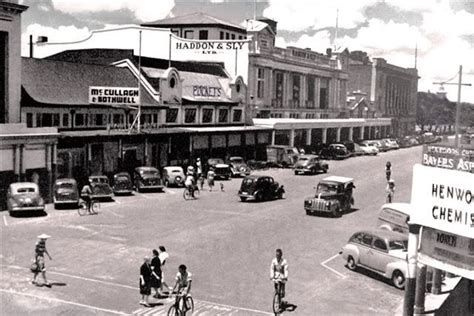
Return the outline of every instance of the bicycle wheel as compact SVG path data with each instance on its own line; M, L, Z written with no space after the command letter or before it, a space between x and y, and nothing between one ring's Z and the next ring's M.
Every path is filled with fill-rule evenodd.
M192 313L191 314L191 316L194 311L194 302L191 296L187 296L186 300L186 304L188 308L189 308L187 312L183 313L184 315L188 312Z
M186 187L183 192L183 197L185 200L189 200L191 197L191 195L188 189Z
M279 292L275 292L273 300L273 311L276 315L277 314L280 312L281 300L280 294Z
M87 214L87 203L85 201L81 201L79 204L78 213L81 216L83 216Z
M167 315L170 316L179 316L180 314L179 310L177 309L175 305L172 305L168 310Z
M194 191L194 199L197 199L199 197L200 193L199 187L198 189L197 187Z
M100 203L97 201L92 201L91 206L91 214L98 214L100 210Z

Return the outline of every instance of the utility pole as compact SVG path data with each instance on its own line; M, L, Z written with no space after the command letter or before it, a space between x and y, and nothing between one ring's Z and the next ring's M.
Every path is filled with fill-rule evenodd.
M458 83L438 82L433 82L433 84L446 85L457 85L458 87L458 97L456 105L455 126L455 146L459 148L459 123L460 119L461 103L461 87L464 86L471 86L471 84L467 83L462 83L462 65L460 65L459 67L458 80L459 78Z

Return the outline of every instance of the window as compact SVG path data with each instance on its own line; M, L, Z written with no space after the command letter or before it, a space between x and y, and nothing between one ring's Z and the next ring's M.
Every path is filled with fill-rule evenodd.
M185 109L185 123L189 124L190 123L195 123L196 119L196 109Z
M41 113L37 113L36 116L36 127L40 127L42 126L41 123Z
M264 68L257 68L257 98L263 98L264 96Z
M95 124L96 126L100 126L104 125L104 115L102 114L96 114L95 117Z
M275 93L276 101L278 102L275 103L276 107L282 107L283 105L283 73L279 72L277 72L275 78Z
M350 242L357 243L361 244L362 243L363 235L364 234L358 233L354 235L351 238Z
M208 38L208 31L206 30L200 30L199 33L199 39L202 40L207 40Z
M62 126L65 127L69 127L69 115L70 114L64 113L62 117Z
M290 113L290 118L300 118L300 114L298 113Z
M220 39L223 40L224 38L224 32L222 31L220 31Z
M230 39L230 35L227 31L225 34L226 34L226 39Z
M293 103L294 107L299 107L300 93L300 75L298 74L293 74L292 79L293 84L292 91L293 91L292 96Z
M322 109L326 109L328 108L329 98L329 79L327 78L321 78L320 83L320 108Z
M238 38L240 40L244 39L243 38L243 36L239 35Z
M33 113L27 113L26 116L26 121L27 127L33 127Z
M362 238L362 244L366 245L367 246L371 246L373 238L371 235L364 235Z
M85 118L84 114L80 113L76 113L75 118L75 125L78 126L85 126Z
M236 37L235 34L231 34L231 39L234 40L235 40Z
M166 123L175 123L177 122L178 112L180 110L176 109L167 109L166 112Z
M203 109L202 116L202 123L212 123L213 115L213 109Z
M219 112L219 118L218 122L221 123L227 123L228 121L228 109L220 109Z
M53 126L57 126L57 128L60 124L60 117L59 113L55 113L53 114L52 115L52 120Z
M315 77L313 76L308 76L307 79L307 97L306 95L307 101L307 107L314 107L315 89Z
M233 117L232 121L235 122L241 122L242 118L242 110L238 109L236 111L235 109L233 113Z
M123 124L123 116L120 114L113 114L113 124Z
M266 48L268 48L268 41L265 39L261 39L260 42L261 47Z
M156 114L152 114L152 122L156 124L157 122L158 124L158 114L154 113Z
M191 30L186 30L184 33L184 38L189 39L193 39L194 37L193 32L195 31Z
M387 247L384 241L380 239L376 239L374 242L374 248L378 250L385 251L387 251Z
M170 79L169 85L171 89L172 88L173 89L174 88L176 84L176 80L174 76L173 75Z

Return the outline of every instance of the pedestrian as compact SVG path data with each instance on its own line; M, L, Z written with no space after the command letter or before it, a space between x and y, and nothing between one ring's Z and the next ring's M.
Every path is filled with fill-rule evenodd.
M220 183L220 188L223 193L224 190L224 185L221 181Z
M147 255L146 257L145 255L143 264L141 265L140 272L140 291L141 297L140 304L146 306L146 307L150 307L148 300L151 293L151 288L150 281L152 273L151 267L150 264L150 259Z
M391 163L392 162L388 161L386 163L385 173L386 171L386 180L389 181L391 177Z
M169 259L169 255L167 252L165 247L161 245L158 249L159 251L159 257L161 265L161 293L164 293L163 289L166 287L168 290L172 289L166 282L164 277L165 267L168 257Z
M38 285L36 279L38 274L41 272L43 277L44 283L42 283L46 286L52 286L47 280L46 275L46 271L44 258L44 254L47 254L50 260L52 260L52 258L47 250L46 245L46 240L52 236L46 234L42 234L38 236L38 240L35 246L35 269L31 269L34 274L33 279L31 282L33 284Z
M196 164L197 178L199 179L202 175L202 164L200 158L197 158Z
M386 203L392 203L394 198L395 187L395 183L394 179L390 179L388 182L386 189L387 196L386 199Z
M201 174L198 179L199 185L200 185L200 189L202 192L204 185L205 177Z
M215 168L211 167L210 168L207 175L207 180L209 188L209 191L213 191L212 190L214 186L214 182L215 174L214 169Z
M153 256L151 260L151 268L152 276L151 274L150 284L152 288L153 288L155 293L154 297L156 298L160 298L161 294L161 275L162 273L161 268L161 264L158 251L154 248L152 252Z

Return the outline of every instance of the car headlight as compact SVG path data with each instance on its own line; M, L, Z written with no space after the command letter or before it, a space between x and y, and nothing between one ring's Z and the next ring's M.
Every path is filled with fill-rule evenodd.
M11 206L14 207L18 207L19 203L18 205L18 202L15 201L11 203Z
M330 208L331 204L332 203L328 201L327 203L326 201L326 207Z

